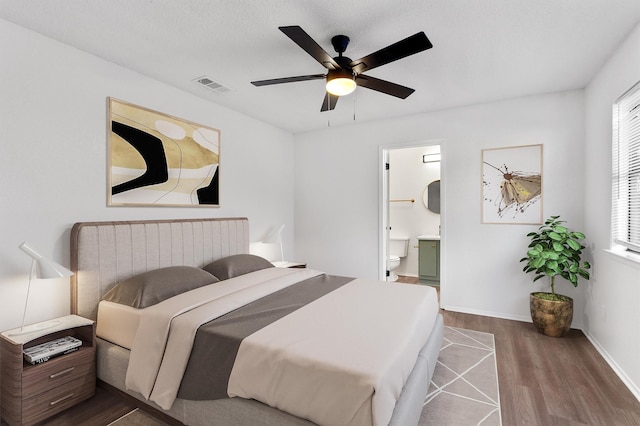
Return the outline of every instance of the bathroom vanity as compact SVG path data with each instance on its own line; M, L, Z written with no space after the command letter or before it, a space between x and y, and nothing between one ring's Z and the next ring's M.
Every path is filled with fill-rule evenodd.
M440 285L440 236L434 235L423 235L418 236L419 246L419 277L420 283L432 285Z

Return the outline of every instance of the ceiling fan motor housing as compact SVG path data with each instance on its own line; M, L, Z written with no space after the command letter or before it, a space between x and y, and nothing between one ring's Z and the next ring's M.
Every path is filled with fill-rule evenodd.
M329 70L327 76L327 81L329 81L338 78L343 78L352 79L354 78L354 74L352 70L348 68L345 69Z
M343 69L351 70L352 68L351 64L352 62L351 58L344 56L338 56L333 58L336 63Z

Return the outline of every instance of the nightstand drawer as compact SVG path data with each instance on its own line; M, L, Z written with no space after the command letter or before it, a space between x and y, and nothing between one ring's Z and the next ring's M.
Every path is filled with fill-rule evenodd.
M29 393L24 395L26 398L44 392L80 377L87 376L95 376L95 349L83 347L79 351L64 355L41 364L25 367L23 375L23 390Z
M22 404L23 424L32 424L62 411L94 395L95 391L95 375L85 375L74 380L63 386L56 387L48 391L32 396L27 394Z

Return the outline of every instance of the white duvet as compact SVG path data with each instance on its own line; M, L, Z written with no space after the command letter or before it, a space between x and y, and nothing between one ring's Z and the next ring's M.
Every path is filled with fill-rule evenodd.
M227 388L229 396L251 398L321 425L387 425L402 389L414 365L420 350L427 340L434 325L438 311L437 297L434 289L429 287L356 279L249 336L241 343ZM142 316L127 372L127 388L137 391L166 409L170 408L176 396L197 328L203 323L267 294L321 273L307 269L298 270L270 268L226 281L225 289L219 289L203 298L203 294L179 296L186 305L171 301Z

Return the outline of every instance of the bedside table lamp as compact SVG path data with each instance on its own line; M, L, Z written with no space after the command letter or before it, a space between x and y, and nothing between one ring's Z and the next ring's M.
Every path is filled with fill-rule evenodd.
M72 276L73 272L53 261L44 257L31 248L25 241L18 248L32 258L31 266L29 275L29 279L20 331L11 335L16 335L25 334L34 331L29 329L24 330L24 325L28 303L31 282L34 277L44 279L67 277ZM37 330L40 330L56 326L59 322L52 321L52 322L38 325Z
M266 244L279 244L280 250L280 262L285 263L283 250L282 237L282 232L286 224L282 224L282 225L267 235L262 242ZM276 264L279 262L274 262L272 263Z

